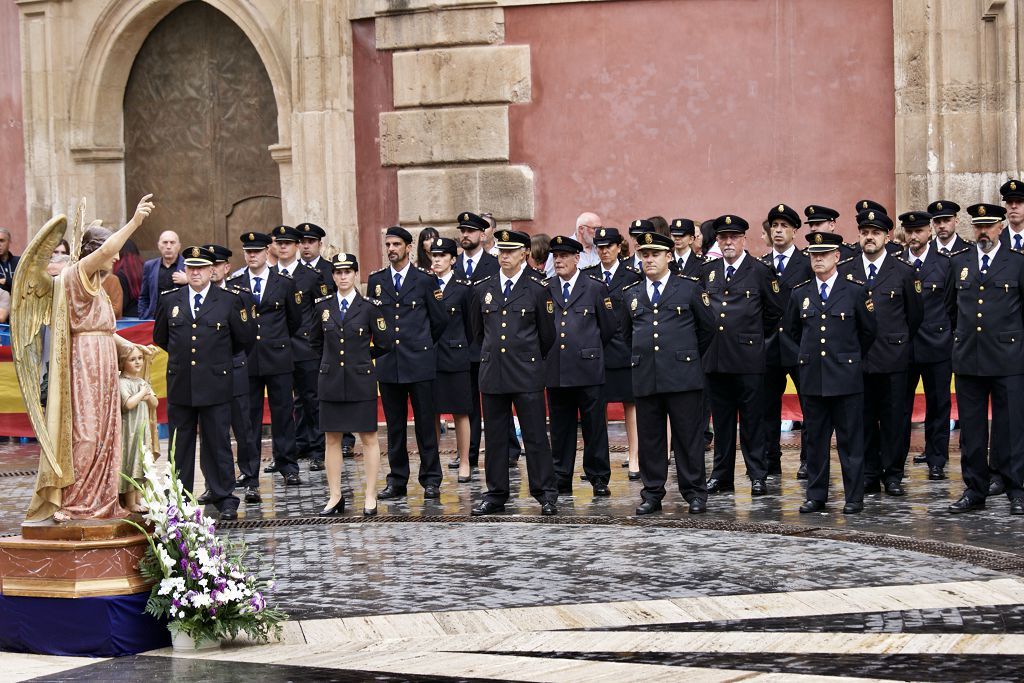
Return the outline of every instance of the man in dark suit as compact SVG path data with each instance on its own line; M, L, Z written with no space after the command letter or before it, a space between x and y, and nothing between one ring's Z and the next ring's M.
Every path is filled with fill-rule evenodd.
M501 513L510 494L508 466L509 453L507 435L511 426L513 406L519 418L525 447L530 493L542 506L542 515L557 515L557 487L545 420L544 383L544 359L555 340L553 304L543 280L534 277L523 267L530 244L530 237L522 232L500 230L495 232L500 264L500 273L475 283L471 312L474 334L481 347L480 387L488 448L485 466L487 489L480 503L472 509L473 516Z
M912 340L911 359L907 377L903 451L909 451L910 425L918 382L923 382L926 406L924 458L928 465L928 479L933 480L945 479L944 469L948 458L951 405L950 385L951 381L952 327L946 307L946 285L949 267L949 257L938 252L931 241L931 216L926 212L904 212L899 217L907 238L908 247L903 257L915 270L916 281L920 284L923 313L923 320Z
M807 236L813 279L793 287L783 326L786 332L797 344L807 459L808 479L805 503L798 509L802 514L824 511L828 497L831 438L835 432L846 497L843 514L857 514L863 510L864 475L864 444L863 407L864 375L860 365L875 340L876 328L874 306L862 282L839 276L837 268L842 237L832 232L812 231Z
M1006 225L1000 234L1000 239L1003 244L1017 251L1024 251L1024 182L1010 178L1000 188L1000 192L1006 212Z
M275 272L267 263L271 235L249 231L240 236L247 265L244 273L228 281L228 286L248 292L256 302L256 342L248 354L250 417L255 441L259 442L262 429L265 393L270 407L274 463L263 470L268 473L279 472L284 476L286 485L301 485L296 455L294 419L292 409L293 374L294 366L291 337L301 329L303 321L300 307L301 299L292 280Z
M766 456L769 474L781 474L781 425L783 400L787 387L787 374L792 380L795 387L799 393L799 375L797 369L797 347L789 335L785 334L781 322L777 330L772 330L766 339L765 408L765 420ZM796 231L801 227L801 221L796 210L784 204L778 204L769 211L765 230L773 248L760 259L775 270L780 292L780 299L784 304L788 302L793 287L812 277L809 258L794 244ZM806 454L801 430L800 464L797 473L797 479L806 479Z
M692 515L707 512L702 428L704 374L700 366L701 356L710 343L714 324L710 310L710 299L701 289L698 278L670 273L669 266L673 244L671 238L657 233L646 232L638 236L639 251L645 270L644 279L623 289L625 304L620 324L630 348L639 440L639 465L643 484L642 501L635 511L638 516L661 511L668 474L668 450L666 422L671 425L678 487Z
M855 215L865 211L873 211L887 214L887 210L884 205L876 201L868 199L863 199L858 201L855 207ZM902 245L891 240L891 235L886 238L884 245L885 253L897 256L902 254L904 249ZM858 254L862 252L861 245L858 243L853 247Z
M168 419L172 432L178 473L184 487L191 492L194 482L196 430L201 430L203 444L201 466L210 496L208 501L216 506L223 520L237 519L238 498L233 495L234 477L229 430L231 411L233 354L246 349L252 342L252 330L248 322L249 313L240 298L230 291L210 285L214 255L204 247L188 247L185 262L188 286L174 289L160 298L153 334L154 342L167 352Z
M684 275L699 276L702 259L691 249L695 236L695 225L692 220L684 218L673 219L669 229L674 245L672 260L670 266L673 271Z
M150 319L155 316L160 293L185 284L184 261L180 254L180 242L177 234L172 231L163 231L158 240L158 248L161 254L159 258L147 260L143 266L142 282L138 302L138 318Z
M551 242L550 247L555 275L548 283L549 297L553 304L557 339L544 361L548 397L552 453L559 494L571 495L577 439L577 426L581 424L584 445L583 470L596 496L609 496L610 470L606 410L602 389L605 382L604 347L618 329L608 289L601 281L582 274L578 267L582 244L572 238L557 235Z
M838 226L837 221L840 214L836 210L819 205L810 205L804 208L805 221L811 231L836 233ZM841 260L853 257L857 252L857 245L841 241L839 251Z
M975 230L976 245L951 256L947 285L947 305L954 330L953 356L952 360L961 430L961 465L966 490L959 500L948 508L951 513L960 513L984 508L990 491L990 472L988 462L989 430L988 411L991 403L992 468L999 477L1010 502L1010 515L1024 515L1024 401L1019 400L1024 393L1024 255L1001 244L999 234L1007 211L1004 207L988 204L976 204L967 208Z
M700 280L710 299L710 310L717 324L717 331L702 359L709 393L715 434L714 466L706 485L709 493L733 491L734 483L737 419L739 415L740 444L754 496L767 494L767 462L763 426L764 416L763 394L766 363L765 338L778 328L782 313L781 295L774 269L753 257L745 250L748 222L739 216L728 214L715 219L716 240L723 257L702 265Z
M332 265L328 260L321 257L322 240L326 235L326 231L321 227L312 223L304 222L295 226L295 230L300 234L299 247L300 257L303 264L318 271L329 292L333 293L335 289L332 272Z
M931 217L931 226L935 234L934 245L938 253L948 256L967 248L971 244L957 234L957 218L961 208L957 203L947 200L939 200L929 204L927 212Z
M877 339L861 364L864 374L865 490L870 493L883 489L890 496L901 496L906 493L902 485L907 455L904 450L905 396L912 341L924 317L920 282L916 279L913 267L888 253L884 246L894 223L888 215L872 208L857 214L861 253L839 265L841 276L864 282L874 306L877 323Z
M386 229L384 244L390 265L370 274L367 287L370 295L381 302L381 308L391 316L395 339L393 350L377 358L376 367L382 406L387 424L389 472L386 487L378 493L378 500L389 500L406 496L410 469L407 445L407 422L408 406L411 400L414 417L415 435L420 457L419 479L426 499L438 499L442 476L438 450L431 384L436 375L436 351L434 346L445 326L441 304L442 292L438 289L436 277L412 265L409 256L412 235L404 228L396 226Z

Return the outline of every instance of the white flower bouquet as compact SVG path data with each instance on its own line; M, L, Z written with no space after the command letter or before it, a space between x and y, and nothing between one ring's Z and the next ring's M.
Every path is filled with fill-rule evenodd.
M196 643L235 638L241 631L257 641L266 642L272 637L280 637L283 622L288 617L283 611L267 606L266 593L273 588L273 582L260 581L244 567L245 544L225 542L216 535L214 520L203 515L203 510L191 493L184 490L176 472L172 445L168 471L162 476L147 462L143 484L130 480L140 491L143 505L148 509L143 519L151 525L151 531L127 519L147 536L149 547L139 566L143 577L156 580L146 606L146 612L158 618L170 618L170 630L184 633Z

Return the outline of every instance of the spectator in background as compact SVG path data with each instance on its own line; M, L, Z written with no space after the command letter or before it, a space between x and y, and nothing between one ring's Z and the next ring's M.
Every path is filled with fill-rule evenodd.
M54 248L53 253L54 256L61 255L65 255L65 256L70 254L70 246L66 239L62 239L58 245Z
M147 260L143 266L141 287L137 307L138 317L146 319L154 318L159 298L161 292L186 284L187 280L184 272L184 261L180 255L181 244L178 235L173 231L165 231L160 234L157 244L161 257Z
M550 236L545 233L538 233L531 236L531 248L527 258L529 267L542 272L549 255Z
M593 212L583 212L576 219L574 234L568 235L583 245L583 250L579 255L578 267L580 270L600 263L600 259L594 246L593 241L596 230L602 227L601 218ZM555 273L553 261L549 255L542 270L546 273L547 277L553 277ZM665 224L665 234L668 234L667 222Z
M114 273L119 281L122 293L122 317L134 318L138 316L138 300L141 292L143 264L139 251L133 240L128 239L121 249L119 258L114 267Z
M0 227L0 289L10 292L12 288L14 272L18 264L19 257L14 255L10 251L11 232L6 228Z
M663 217L659 215L655 215L648 219L653 225L656 233L671 237L671 232L667 220Z
M700 224L700 228L702 236L702 253L706 259L721 258L722 254L717 245L714 228L714 219L705 221Z
M492 213L482 211L479 215L487 222L488 227L484 232L482 241L483 249L493 256L497 257L499 252L494 240L494 231L496 227L496 222Z
M417 242L416 259L415 265L420 268L432 273L432 260L430 250L434 240L439 236L438 230L433 227L426 227L420 231Z
M0 289L0 323L8 323L11 305L11 297L9 293L4 290Z

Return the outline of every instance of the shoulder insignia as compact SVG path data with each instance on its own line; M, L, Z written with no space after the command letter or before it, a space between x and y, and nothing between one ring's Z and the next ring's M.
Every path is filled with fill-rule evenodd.
M581 272L587 273L590 271L595 271L600 267L597 265L593 265L581 269Z
M793 289L799 288L807 285L811 283L813 279L814 278L812 278L799 283L795 285L794 285Z
M847 280L850 282L859 286L866 286L866 282L858 280L848 275Z
M370 298L372 299L366 299L370 302L375 306L379 307L383 306L383 302L379 299L374 299Z
M839 266L843 265L852 261L857 257L853 256L852 256L845 259L840 260L837 265L838 266Z
M276 273L278 276L285 277L289 279L293 279L293 274L291 273L286 273L288 274L282 273L279 269Z
M483 283L488 282L493 276L494 275L489 275L477 281L473 282L473 286L478 286Z
M328 295L326 296L319 297L314 300L314 303L318 304L324 301L328 301L331 297L332 296Z
M179 291L182 288L178 287L173 288L161 291L160 294L161 296Z
M847 273L846 278L848 280L852 281L854 280L852 271L851 273Z
M895 257L894 260L901 265L912 269L915 268L911 264L904 260L899 257L899 255L893 254L889 254Z
M324 296L328 295L329 291L327 285L322 283L320 286L320 291L322 296Z
M391 266L385 266L381 268L370 273L371 276L376 274L381 273L388 269Z
M949 259L950 258L952 254L948 253L943 253L943 252L939 250L935 250L936 253L940 256L944 258Z
M630 289L630 288L634 287L642 282L642 279L637 281L629 284L622 287L622 290Z
M545 278L541 279L534 280L546 287L550 283L549 279Z
M964 248L957 251L951 253L950 256L956 256L960 254L964 253L970 250L970 246L966 247L964 247Z
M677 276L684 279L687 279L697 283L700 283L700 278L690 275L686 275L681 273Z

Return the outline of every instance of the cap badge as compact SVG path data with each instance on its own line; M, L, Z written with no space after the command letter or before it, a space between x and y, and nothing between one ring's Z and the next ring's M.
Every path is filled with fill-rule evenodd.
M605 237L606 235L606 230L602 228L599 233L600 238L601 237Z
M1017 186L1015 182L1013 181L1011 181L1009 186L1011 190L1016 190L1017 188Z
M726 216L725 222L727 225L731 225L732 224L732 220L730 216Z
M507 231L503 231L502 234L502 240L504 241L508 241L509 239L509 234Z
M249 241L253 241L255 239L254 234L250 232L248 235L248 237Z
M556 239L556 244L562 245L562 238L561 236L557 236Z
M634 221L634 227L641 227L641 219L640 221L639 219Z
M985 216L986 214L986 209L984 206L980 206L978 210L978 214L981 216Z
M680 220L676 220L675 223L675 227L680 228L682 227L682 221Z
M779 206L778 204L777 210L781 212L784 211L784 206L785 205L781 204Z
M867 201L863 201L862 203L862 207L863 209L867 209L868 207L868 203Z
M646 233L644 238L645 244L652 244L653 240L652 236L650 233Z
M941 202L939 202L936 204L936 208L940 210L943 208Z
M815 207L813 206L809 206L806 211L809 215L815 213L816 213Z
M816 234L814 238L815 244L821 244L822 242L822 236L819 232L819 234Z
M199 257L200 253L200 251L198 247L193 247L192 252L192 257L195 258Z
M468 213L464 213L462 216L461 220L465 221L469 219L469 215Z
M874 220L875 218L875 214L873 211L868 213L868 219L870 220Z
M909 217L909 221L911 221L911 222L916 220L916 218L914 214L911 214Z

